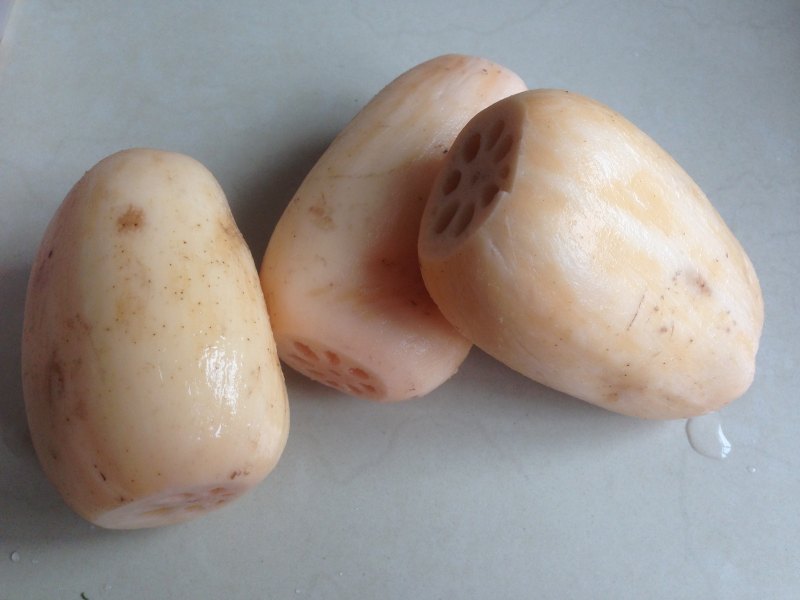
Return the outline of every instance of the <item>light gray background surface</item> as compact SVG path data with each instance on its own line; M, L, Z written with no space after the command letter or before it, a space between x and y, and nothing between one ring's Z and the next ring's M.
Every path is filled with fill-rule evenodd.
M636 2L468 0L376 2L364 0L76 2L17 0L0 48L0 576L0 600L72 599L305 598L800 599L800 445L797 410L800 375L800 2L690 1ZM222 183L241 228L259 263L272 227L297 186L334 135L383 85L419 61L451 51L487 56L518 72L531 87L561 87L591 95L623 113L670 151L706 192L749 253L762 282L767 317L752 390L720 413L733 452L723 462L705 458L690 448L682 421L644 422L608 413L531 383L475 350L455 378L425 399L387 406L351 399L286 371L292 411L291 437L279 466L253 494L199 521L158 531L114 532L94 528L67 509L43 477L26 436L19 370L19 344L26 281L37 244L51 215L73 183L101 157L127 146L151 146L185 152L205 163Z

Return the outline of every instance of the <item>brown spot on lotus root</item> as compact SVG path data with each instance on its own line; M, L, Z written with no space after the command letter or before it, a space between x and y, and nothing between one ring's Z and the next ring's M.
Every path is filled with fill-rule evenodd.
M711 295L711 290L706 279L700 274L696 274L691 280L698 292L702 295Z
M117 218L117 228L118 232L136 231L141 229L144 224L144 213L141 208L130 205L124 213Z
M59 361L54 357L51 361L50 367L49 388L48 403L52 405L54 401L60 400L65 391L65 382L63 368Z
M334 225L330 208L324 195L322 195L317 202L311 205L308 210L313 222L320 228L324 230L328 230L333 229Z

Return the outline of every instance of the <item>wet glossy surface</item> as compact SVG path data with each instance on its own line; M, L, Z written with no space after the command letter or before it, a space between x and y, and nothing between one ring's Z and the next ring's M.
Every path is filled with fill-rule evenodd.
M105 527L136 527L135 514L145 514L147 527L194 516L215 503L189 503L194 511L152 513L151 500L180 493L190 488L193 496L227 483L231 473L242 474L235 487L241 491L260 482L277 461L285 443L288 410L285 389L255 267L233 221L226 200L210 172L186 155L138 148L117 153L99 162L74 186L48 226L35 260L27 294L22 350L23 385L32 440L43 469L69 505L86 518Z

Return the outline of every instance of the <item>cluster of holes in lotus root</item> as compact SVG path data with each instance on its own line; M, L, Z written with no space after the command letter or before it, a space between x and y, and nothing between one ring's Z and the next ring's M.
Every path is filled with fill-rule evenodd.
M438 235L446 233L455 237L464 233L477 216L491 207L501 191L509 191L510 159L511 151L515 141L513 135L505 131L505 122L498 119L484 135L479 130L473 132L456 148L451 149L455 154L448 172L442 180L433 226L434 232Z
M315 380L346 393L364 397L377 397L381 394L379 385L373 376L361 366L355 364L332 349L323 348L308 342L293 341L291 352L283 358L295 369Z
M202 492L182 492L173 494L149 504L148 509L144 512L144 516L166 516L181 511L192 513L204 512L222 505L228 502L237 496L237 492L224 487L218 486Z

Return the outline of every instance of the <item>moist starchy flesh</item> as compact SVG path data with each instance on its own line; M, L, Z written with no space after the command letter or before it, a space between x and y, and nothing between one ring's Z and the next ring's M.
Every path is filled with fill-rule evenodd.
M514 369L542 383L612 411L647 418L689 417L714 410L746 392L752 381L763 320L763 302L757 276L744 250L698 186L662 148L618 113L588 98L561 90L535 90L515 95L482 111L461 131L434 185L420 228L419 255L425 285L443 314L468 339Z
M273 231L261 268L261 280L281 359L305 375L347 393L376 400L399 400L426 394L455 373L471 346L441 315L425 289L418 266L417 241L420 218L433 181L456 135L474 114L498 100L526 89L522 81L513 72L482 58L446 54L415 67L389 84L347 125L308 174Z
M262 480L276 464L286 442L289 415L285 387L254 262L236 226L223 193L213 176L198 162L184 155L147 149L132 149L109 156L87 172L69 193L47 228L32 270L26 302L23 341L23 385L31 436L43 469L70 507L87 519L107 528L138 528L180 522L230 502Z

